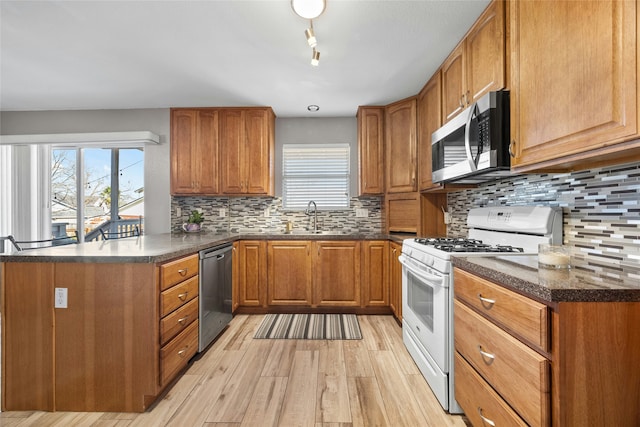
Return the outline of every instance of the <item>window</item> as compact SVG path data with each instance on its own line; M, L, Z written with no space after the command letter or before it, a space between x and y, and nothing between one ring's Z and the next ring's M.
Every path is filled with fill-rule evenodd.
M349 209L350 162L349 155L350 148L348 144L284 144L283 149L283 208L291 210L304 210L312 199L317 204L318 209L327 210Z

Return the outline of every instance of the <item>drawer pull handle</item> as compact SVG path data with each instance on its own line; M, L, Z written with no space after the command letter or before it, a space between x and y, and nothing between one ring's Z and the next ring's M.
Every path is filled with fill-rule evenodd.
M478 349L482 357L484 362L488 365L492 364L495 359L495 355L484 351L483 350L481 345L478 345ZM488 361L486 360L489 359Z
M477 295L483 306L484 307L488 309L496 303L496 301L495 299L491 299L484 297L479 293L478 295Z
M178 294L178 298L182 301L185 301L188 295L188 291L185 292L180 294Z
M479 415L483 422L484 423L488 424L490 426L495 427L495 422L483 416L482 412L482 408L478 407L477 410Z
M190 316L185 316L185 317L178 319L178 323L181 323L179 324L184 325L187 320L189 317Z
M184 268L186 269L179 269L178 272L180 275L184 277L188 272L188 268Z
M178 354L181 358L182 356L183 358L186 353L187 349L185 348L183 349L179 351L178 350Z

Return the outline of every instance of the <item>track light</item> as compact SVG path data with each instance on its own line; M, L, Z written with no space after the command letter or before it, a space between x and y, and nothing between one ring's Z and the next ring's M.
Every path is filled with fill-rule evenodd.
M305 30L305 34L307 41L308 45L314 49L317 45L317 41L313 28L313 23L310 19L310 28L309 28Z
M313 66L317 66L319 65L320 53L314 47L312 53L311 65Z
M324 12L326 4L326 0L291 0L291 6L295 13L303 18L309 19L313 19L318 17Z

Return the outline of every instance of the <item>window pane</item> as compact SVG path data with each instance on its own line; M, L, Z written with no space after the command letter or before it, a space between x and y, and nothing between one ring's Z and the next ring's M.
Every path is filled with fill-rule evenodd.
M77 210L78 204L76 174L76 149L52 149L51 177L51 201L52 235L55 237L63 237L66 235L70 237L75 237L75 232L77 228Z
M283 205L285 209L301 210L306 208L309 201L315 201L319 209L349 209L349 144L313 145L307 145L285 144L283 148Z

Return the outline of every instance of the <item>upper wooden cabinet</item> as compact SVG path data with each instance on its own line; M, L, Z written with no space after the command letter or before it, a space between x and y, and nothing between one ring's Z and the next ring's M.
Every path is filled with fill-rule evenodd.
M359 167L359 195L378 194L382 194L385 192L384 171L384 107L359 107L357 115L358 127L358 145Z
M441 77L441 73L439 70L427 83L417 97L417 137L419 161L419 187L420 191L431 189L441 185L432 183L432 145L431 136L442 124L441 116L442 118L441 98L442 94Z
M218 111L211 109L171 109L171 140L170 144L171 194L176 195L186 195L195 194L212 195L218 193L219 152L218 127Z
M638 138L638 65L637 60L638 38L637 20L638 6L636 1L542 2L526 2L510 3L511 71L511 116L512 150L515 155L511 165L516 171L578 169L622 161L632 161L640 158L640 141L624 142Z
M442 66L442 114L443 122L447 122L487 92L505 88L505 1L495 0L485 10L464 38L445 61Z
M404 193L417 191L417 176L416 111L416 97L412 97L389 105L385 109L385 125L386 131L385 135L386 155L386 193Z
M242 108L234 109L228 108L220 111L221 174L221 193L226 194L237 194L274 195L274 153L275 139L274 135L275 117L271 108Z

